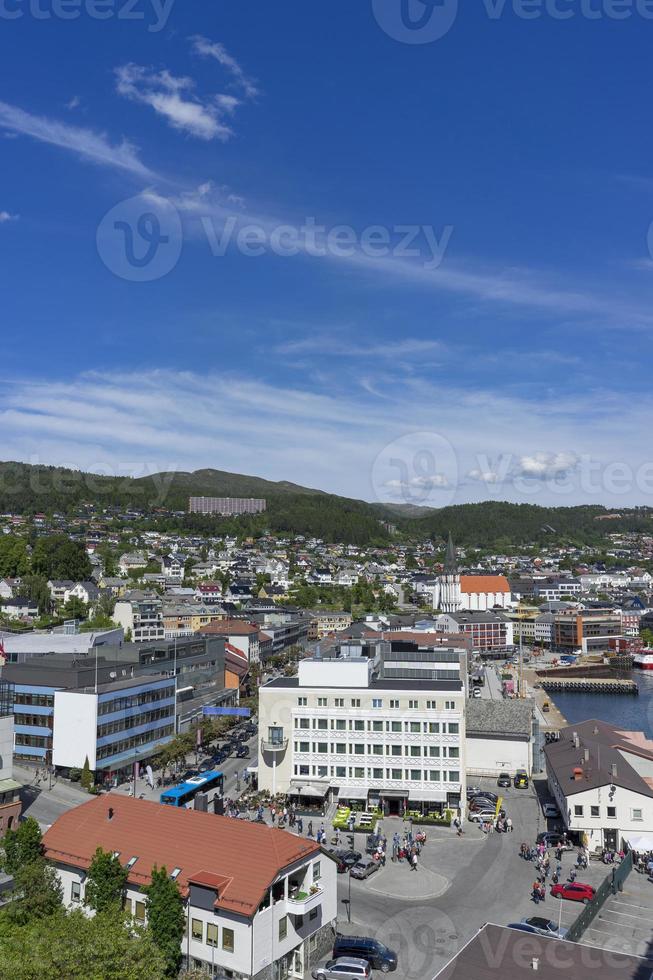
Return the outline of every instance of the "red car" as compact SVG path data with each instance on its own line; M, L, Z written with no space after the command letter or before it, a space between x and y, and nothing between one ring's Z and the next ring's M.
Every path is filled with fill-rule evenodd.
M595 889L590 885L578 882L567 882L553 885L551 889L551 896L557 898L583 902L585 904L589 903L594 897Z

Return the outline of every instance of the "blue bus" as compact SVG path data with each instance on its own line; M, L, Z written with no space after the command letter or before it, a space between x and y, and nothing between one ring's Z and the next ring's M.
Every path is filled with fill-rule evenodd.
M177 807L185 807L192 802L197 794L210 792L212 790L217 790L219 794L223 794L224 774L220 771L209 771L190 778L186 781L160 793L160 803Z

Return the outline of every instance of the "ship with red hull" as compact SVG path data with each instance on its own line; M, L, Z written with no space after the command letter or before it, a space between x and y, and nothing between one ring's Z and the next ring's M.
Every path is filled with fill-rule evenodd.
M635 653L633 661L635 668L645 670L653 670L653 649L643 650Z

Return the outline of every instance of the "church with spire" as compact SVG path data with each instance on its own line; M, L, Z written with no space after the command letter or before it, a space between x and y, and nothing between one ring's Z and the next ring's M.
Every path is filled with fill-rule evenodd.
M485 611L497 608L505 609L511 607L511 593L508 581L504 575L461 575L451 533L449 533L447 548L442 573L438 578L437 587L435 591L433 606L443 613L455 613L461 611Z

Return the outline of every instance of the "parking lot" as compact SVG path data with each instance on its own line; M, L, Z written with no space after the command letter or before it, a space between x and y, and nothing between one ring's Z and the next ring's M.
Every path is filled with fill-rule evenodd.
M623 892L609 898L600 913L594 920L581 941L586 944L617 952L628 953L653 959L653 882L646 876L633 871L624 884Z

